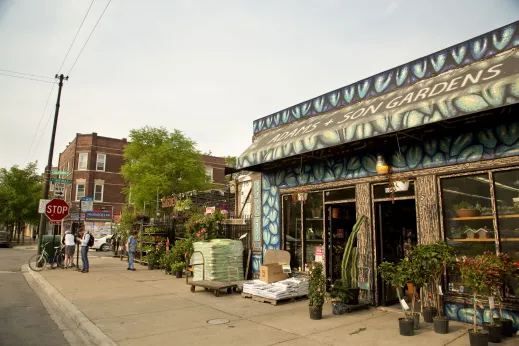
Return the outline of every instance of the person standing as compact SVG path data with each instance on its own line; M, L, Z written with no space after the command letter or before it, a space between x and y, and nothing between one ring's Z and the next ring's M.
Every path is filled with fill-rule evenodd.
M88 243L89 245L90 236L91 236L89 232L85 231L84 226L83 224L79 233L80 237L79 239L80 241L80 246L81 250L80 251L83 264L83 266L82 270L77 270L83 273L87 273L89 272L89 268L88 253L89 248Z
M127 270L135 271L134 265L135 253L137 251L138 235L138 231L134 230L129 238L127 243L128 251L128 266Z
M75 248L76 240L74 236L70 230L66 230L64 238L65 252L65 261L64 265L66 269L73 266L73 257L75 252Z

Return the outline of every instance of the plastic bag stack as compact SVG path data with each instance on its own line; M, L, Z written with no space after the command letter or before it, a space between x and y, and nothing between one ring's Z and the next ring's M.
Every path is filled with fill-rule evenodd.
M277 282L268 284L260 280L254 280L243 283L243 292L249 294L270 299L278 300L307 295L308 293L308 282L306 279L294 278L291 278Z
M216 239L206 242L198 242L194 243L194 253L191 260L191 264L202 263L202 258L200 254L195 251L199 251L203 254L205 266L205 280L224 282L231 282L243 280L243 245L241 241L225 239ZM204 267L200 266L194 266L194 274L193 281L203 280L202 269Z

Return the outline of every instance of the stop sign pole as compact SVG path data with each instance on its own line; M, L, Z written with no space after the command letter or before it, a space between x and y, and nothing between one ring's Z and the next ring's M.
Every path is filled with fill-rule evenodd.
M69 213L70 208L67 202L63 200L59 199L53 199L46 205L45 210L45 215L52 221L62 221ZM52 244L52 248L55 253L54 245L55 247L55 235L53 231Z

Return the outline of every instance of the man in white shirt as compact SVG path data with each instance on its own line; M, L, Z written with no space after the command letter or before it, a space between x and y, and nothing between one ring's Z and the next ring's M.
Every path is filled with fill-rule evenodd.
M80 233L79 231L80 238L78 238L80 241L80 246L81 250L80 251L83 264L83 269L78 271L84 273L88 273L89 271L88 250L89 250L88 243L90 239L90 233L85 231L84 227L86 226L82 225L81 228Z
M64 241L65 249L65 269L72 266L73 264L73 258L75 251L75 238L71 231L68 229L65 233Z

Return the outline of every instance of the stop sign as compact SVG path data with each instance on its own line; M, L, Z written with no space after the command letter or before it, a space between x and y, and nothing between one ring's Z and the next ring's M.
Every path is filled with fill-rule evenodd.
M67 216L69 212L69 205L64 200L58 199L54 199L49 202L48 203L45 208L45 215L51 220L57 221L61 220Z

